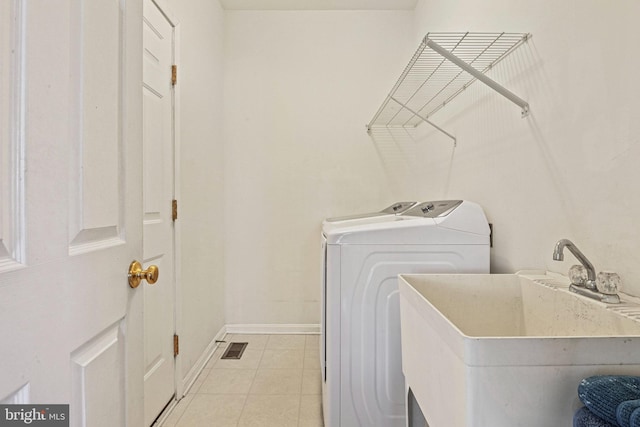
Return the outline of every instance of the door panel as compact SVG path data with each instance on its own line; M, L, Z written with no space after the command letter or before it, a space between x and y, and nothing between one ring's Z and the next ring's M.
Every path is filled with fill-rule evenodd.
M74 255L122 243L121 205L123 200L120 196L122 163L121 102L121 61L122 53L120 3L110 0L89 1L85 0L72 3L72 15L75 22L72 28L72 47L75 52L72 68L72 80L76 86L76 95L71 102L73 125L72 145L70 165L70 253Z
M142 293L128 287L126 273L130 261L142 256L141 197L142 174L137 160L142 156L141 96L139 91L142 9L134 2L126 0L62 0L54 2L28 2L24 0L6 0L0 6L2 110L3 122L0 144L0 342L0 401L31 404L71 403L73 426L132 426L142 424L142 343Z
M102 333L82 346L71 354L72 371L71 380L72 396L70 410L71 419L76 421L78 425L90 427L96 426L113 427L113 425L125 425L125 394L121 392L124 388L124 373L120 371L114 375L113 366L124 366L124 351L123 322L119 321ZM110 405L104 403L109 401Z
M175 394L175 362L173 354L173 337L175 329L174 250L174 230L171 205L174 189L173 92L171 81L171 67L173 63L173 27L154 3L150 0L144 0L143 46L143 151L143 195L144 200L143 239L144 264L156 264L161 272L158 281L154 286L144 286L145 380L145 425L149 426Z
M21 45L24 39L24 28L20 19L22 7L18 2L2 1L0 5L0 65L2 72L2 78L0 82L0 201L0 269L0 273L21 267L24 260L24 178L21 155L24 150L24 139L22 135L22 98L21 89L22 81L21 74L22 70L21 61L24 53Z
M80 73L78 81L81 85L80 110L76 117L81 119L79 140L80 174L80 224L82 230L91 230L113 226L118 220L118 172L120 136L119 128L120 68L121 49L119 3L112 0L85 0L76 6L80 25L77 40L81 40L79 69Z

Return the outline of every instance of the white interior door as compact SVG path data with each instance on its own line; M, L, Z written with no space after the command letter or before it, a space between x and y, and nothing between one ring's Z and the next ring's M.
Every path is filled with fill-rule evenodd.
M0 79L1 83L0 165L0 341L0 401L6 403L45 404L70 404L71 426L136 426L142 424L142 293L127 284L128 263L142 254L142 231L141 172L138 162L142 152L141 99L139 84L142 75L140 60L142 7L133 1L95 0L70 0L46 1L8 0L0 2Z
M174 191L173 88L172 84L173 44L173 27L154 3L150 0L144 0L143 48L143 139L144 153L143 157L144 229L144 265L153 264L158 266L161 274L156 285L144 287L145 379L145 425L149 426L175 394L175 368L173 338L175 330L174 229L172 217L172 203Z

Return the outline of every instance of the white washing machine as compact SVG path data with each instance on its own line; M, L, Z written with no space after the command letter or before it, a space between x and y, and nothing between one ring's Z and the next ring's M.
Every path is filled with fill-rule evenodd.
M340 227L323 227L324 266L323 271L321 362L324 421L326 427L405 427L405 388L401 365L399 300L397 275L401 273L489 273L490 230L482 208L473 202L454 200L420 203L402 214L381 222L372 222Z

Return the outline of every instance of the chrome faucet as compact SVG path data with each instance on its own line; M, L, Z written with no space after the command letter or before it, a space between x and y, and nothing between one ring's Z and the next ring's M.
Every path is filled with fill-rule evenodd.
M574 243L567 239L561 239L556 243L553 254L553 259L557 261L563 261L564 257L563 251L565 247L573 254L584 267L587 273L587 281L583 284L578 284L572 283L569 288L570 291L607 303L619 303L621 298L616 294L605 294L599 291L596 285L596 274L595 269L592 264L580 250L576 247Z
M576 247L574 243L567 239L561 239L556 243L553 254L553 259L557 261L564 261L564 255L563 251L565 247L572 253L585 268L587 272L587 282L585 283L585 287L592 290L597 290L595 282L596 278L596 274L595 269L591 263L581 251Z

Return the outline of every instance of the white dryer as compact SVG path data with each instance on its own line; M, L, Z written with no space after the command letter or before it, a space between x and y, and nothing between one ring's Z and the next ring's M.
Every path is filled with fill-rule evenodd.
M405 388L401 365L399 298L397 282L397 274L428 273L489 273L489 226L480 205L468 201L454 200L425 202L385 221L337 227L323 226L324 266L323 270L321 362L322 374L323 412L326 427L405 427Z

